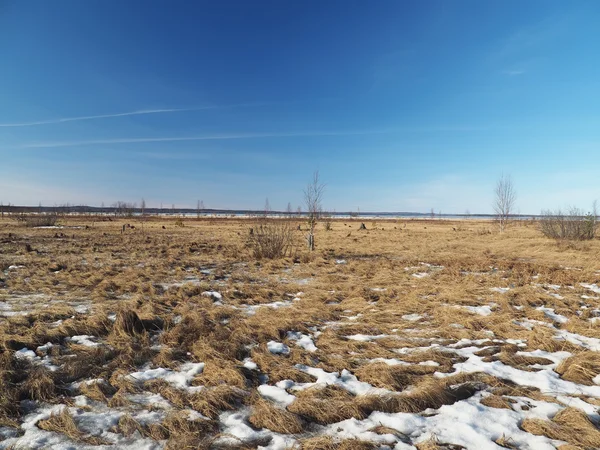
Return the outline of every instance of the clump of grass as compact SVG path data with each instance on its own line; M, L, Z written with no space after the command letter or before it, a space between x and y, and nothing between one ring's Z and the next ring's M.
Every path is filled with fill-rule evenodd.
M304 450L373 450L379 447L376 444L366 441L355 439L336 440L328 436L324 436L322 437L316 437L300 440L299 445L299 449Z
M600 448L600 432L583 411L568 406L553 417L552 421L537 419L525 419L520 426L523 430L536 435L543 435L549 438L568 442L568 443L586 448Z
M52 372L43 366L37 365L32 368L27 379L22 383L21 390L22 395L26 398L37 401L48 402L56 399L58 393L58 389L56 385L57 380L55 380L53 372Z
M237 409L248 396L248 392L232 386L224 385L220 385L211 388L207 388L191 395L189 399L189 403L192 408L207 417L215 420L222 411Z
M477 373L472 375L459 375L442 379L432 378L427 378L408 394L389 395L385 396L377 395L367 395L358 397L362 410L368 413L375 411L381 411L391 413L403 412L408 413L418 413L430 408L437 409L444 405L449 405L468 398L486 386L481 382L469 380L469 378L477 377Z
M96 436L87 435L79 429L68 409L65 406L60 412L52 414L48 419L41 420L36 424L42 430L60 433L65 435L74 441L85 443L91 445L100 445L107 444L107 442Z
M422 371L421 375L434 372L437 367L423 366L407 366L401 365L391 366L383 362L378 362L365 365L359 368L355 373L359 379L378 387L396 391L402 391L412 383L413 379L418 375L413 372Z
M303 426L302 422L298 416L288 411L273 404L273 403L263 399L258 399L252 406L252 412L249 418L250 424L259 429L264 428L268 429L277 433L288 434L297 434L303 432Z
M600 373L600 355L598 352L590 351L585 351L570 357L561 362L555 370L563 379L580 384L589 385L594 385L593 379Z
M351 418L362 419L366 417L365 412L355 400L355 397L342 388L328 385L324 387L316 386L299 392L295 401L287 407L289 411L298 415L309 421L324 425L339 422Z
M116 319L113 326L113 333L124 333L128 335L135 335L143 333L145 330L144 324L135 311L128 309L124 310L120 310L117 314Z
M506 397L492 394L483 398L480 402L482 405L494 408L505 409L512 409L512 405L515 401Z
M108 403L108 399L113 396L118 390L104 380L95 380L92 382L84 382L80 384L79 389L82 394L91 399L99 402Z

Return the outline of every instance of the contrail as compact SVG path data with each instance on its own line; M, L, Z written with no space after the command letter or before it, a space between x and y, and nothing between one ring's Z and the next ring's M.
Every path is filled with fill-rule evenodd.
M102 145L137 143L166 142L189 141L224 140L241 139L266 138L291 137L345 136L358 135L379 134L391 132L388 130L367 130L365 131L319 131L297 132L265 133L251 133L221 134L200 136L180 137L133 138L124 138L95 140L51 142L34 143L21 145L17 148L51 148Z
M189 108L176 108L150 109L138 110L127 112L108 114L83 116L62 118L46 120L26 122L16 123L0 123L0 128L26 127L43 125L58 124L69 122L85 121L101 119L131 116L156 114L198 111L212 109L220 109L240 107L262 106L269 103L255 102L257 103L245 103L226 105L221 105L205 106Z

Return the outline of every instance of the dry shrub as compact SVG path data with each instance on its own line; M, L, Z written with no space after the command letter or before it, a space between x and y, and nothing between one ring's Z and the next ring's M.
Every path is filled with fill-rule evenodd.
M295 401L287 407L289 411L296 414L305 419L323 425L339 422L350 418L363 419L366 415L360 405L355 401L355 397L342 388L328 385L324 387L315 386L299 392Z
M19 220L23 221L26 227L34 227L51 226L55 226L58 220L58 215L54 214L40 214L38 215L20 216Z
M581 210L572 206L566 214L560 210L554 211L543 211L539 223L541 232L547 237L555 239L578 240L589 240L594 238L598 227L598 220L596 212L586 214Z
M524 430L535 435L544 435L551 439L562 440L574 445L581 446L585 448L600 448L600 432L583 411L571 407L567 407L561 411L550 421L538 419L525 419L520 426Z
M281 258L291 253L294 242L294 229L288 220L270 220L264 219L258 225L253 228L249 238L249 244L252 250L254 257L259 259L266 258L270 259Z
M66 407L58 413L53 413L48 419L40 420L37 424L38 428L47 431L61 433L67 436L74 441L81 442L91 445L103 445L108 443L96 436L91 436L87 435L80 430Z
M259 399L252 405L252 412L249 418L250 424L259 429L265 428L277 433L288 434L297 434L303 432L303 426L302 422L298 416L273 404L273 403L263 399Z
M555 370L563 379L580 384L589 385L594 385L593 378L600 374L600 353L592 351L585 351L570 357L560 363L558 367Z

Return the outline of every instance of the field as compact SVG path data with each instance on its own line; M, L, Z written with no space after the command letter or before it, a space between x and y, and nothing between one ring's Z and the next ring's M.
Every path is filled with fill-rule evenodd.
M298 249L284 259L256 259L248 243L253 219L140 219L73 217L60 220L59 227L31 228L5 217L0 223L0 448L249 449L361 450L366 449L600 449L600 306L600 240L563 244L544 238L533 221L516 224L500 235L492 222L479 221L407 220L366 221L366 230L359 230L360 221L335 219L329 232L319 223L314 253L304 250L304 231L297 231Z

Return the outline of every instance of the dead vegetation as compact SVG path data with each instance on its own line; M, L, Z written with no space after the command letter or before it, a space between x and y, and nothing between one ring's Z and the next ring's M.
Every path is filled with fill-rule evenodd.
M597 240L590 240L587 248L558 246L540 236L533 223L513 227L501 235L483 232L492 225L467 221L458 228L452 222L380 221L357 233L362 221L332 219L328 230L317 227L316 251L292 252L286 232L293 234L299 222L285 219L286 234L276 234L276 259L269 257L264 230L254 226L250 237L248 221L219 219L181 220L185 227L148 218L143 235L137 226L122 233L120 221L89 224L82 218L64 218L62 230L30 228L11 222L0 222L0 377L0 427L20 428L28 412L25 405L70 405L36 424L39 429L68 436L72 441L96 446L106 442L82 431L73 412L79 395L92 402L86 408L112 408L122 413L114 430L122 436L162 442L168 448L254 448L264 441L228 436L222 421L225 413L242 415L241 421L257 433L264 429L294 439L296 449L372 449L381 443L314 435L316 425L328 426L347 419L365 420L374 412L427 415L443 406L467 400L482 391L481 406L514 411L517 396L562 405L553 394L479 372L457 373L457 367L469 360L460 350L472 347L483 363L503 365L527 373L554 370L561 380L593 387L600 370L598 354L573 339L556 338L559 331L599 340L595 292L584 286L600 282ZM550 420L524 419L521 429L584 448L598 447L597 424L581 411L566 407ZM344 385L320 382L305 367L349 376L389 393L352 393ZM284 405L260 394L259 385L306 386L283 390L296 398ZM379 425L372 432L415 445L414 438ZM160 368L171 377L136 381L129 374ZM417 448L461 448L455 444L432 440L419 442ZM181 381L185 363L204 363L203 370ZM161 413L160 419L148 424L135 416L138 411ZM567 352L558 363L535 351ZM500 447L514 448L510 436L494 438ZM286 345L286 353L271 352L269 343ZM591 406L600 399L582 396Z

